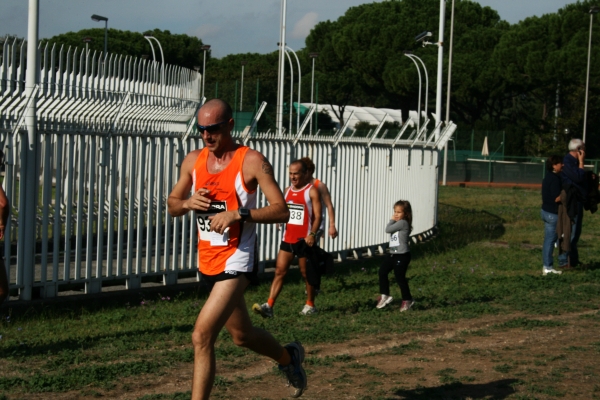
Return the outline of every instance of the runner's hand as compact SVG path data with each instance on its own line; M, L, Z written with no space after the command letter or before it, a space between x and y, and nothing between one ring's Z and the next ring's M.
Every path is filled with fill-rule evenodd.
M223 234L226 228L233 224L241 219L237 210L227 211L221 212L213 216L209 216L210 224L211 227L210 230L220 234Z
M335 226L330 226L329 229L329 234L332 239L333 239L337 238L338 234L338 232Z
M311 235L310 235L305 238L305 240L306 244L310 247L312 247L315 243L315 237Z
M210 198L206 196L209 192L209 190L205 188L201 188L196 192L185 202L183 206L188 210L205 211L209 209L211 202Z

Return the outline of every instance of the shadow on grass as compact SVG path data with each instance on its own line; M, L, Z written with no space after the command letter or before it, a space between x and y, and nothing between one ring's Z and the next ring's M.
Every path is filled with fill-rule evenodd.
M493 241L503 236L505 232L504 219L498 216L485 211L479 211L440 203L438 207L438 233L432 240L412 247L411 252L414 258L424 254L439 254L449 250L453 250L467 246L471 243L485 241Z
M490 399L499 400L504 399L515 393L515 389L511 386L519 381L515 379L506 379L482 384L464 384L456 382L435 387L425 388L423 387L410 390L398 390L394 392L395 395L407 400L451 399Z

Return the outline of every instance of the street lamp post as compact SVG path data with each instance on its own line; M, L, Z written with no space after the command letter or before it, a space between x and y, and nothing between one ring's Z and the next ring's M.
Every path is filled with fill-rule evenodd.
M299 124L300 118L300 112L301 90L301 68L299 60L296 53L288 46L286 46L286 49L293 53L296 59L298 68L298 97L297 124L297 132L299 131L300 123Z
M419 61L423 68L425 75L426 80L425 101L424 105L426 118L427 118L428 112L428 73L424 63L421 58L411 53L407 52L404 55L412 59L416 59ZM420 114L419 117L419 121L421 117L421 115Z
M282 134L283 126L283 101L284 85L285 63L285 58L286 26L286 16L287 0L281 0L280 36L280 39L278 44L279 48L278 84L277 99L276 127L278 136Z
M313 53L309 53L309 56L312 60L312 65L311 86L311 95L310 99L311 107L313 104L314 81L315 60L317 58L318 58L319 53L315 52L311 52ZM311 135L313 134L312 117L311 118L309 131Z
M600 7L596 6L592 6L589 11L590 17L589 37L588 52L587 67L586 82L585 101L584 112L583 131L583 135L582 139L585 143L586 139L587 118L588 104L589 81L590 69L591 51L592 37L593 15L600 12Z
M452 68L453 46L454 13L455 0L452 0L451 16L450 39L449 51L448 68L447 88L446 107L446 117L445 121L447 126L449 124L450 114L450 107L451 85L451 72ZM447 172L448 150L448 141L446 141L444 151L443 170L442 185L446 187L447 181Z
M443 63L443 52L445 21L445 10L446 0L440 0L439 30L438 43L438 67L437 71L436 94L436 127L438 127L439 123L442 119L441 113L442 99ZM435 135L436 141L438 138L440 133L439 128L436 128Z
M161 65L161 84L164 85L165 83L164 70L164 66L165 62L163 50L161 45L157 38L149 34L144 34L144 36L149 42L152 48L153 54L154 56L154 51L153 47L151 43L151 39L153 39L158 45L161 55L162 64Z
M421 108L421 97L422 83L420 69L418 64L414 58L413 57L412 58L410 53L405 53L404 55L411 59L415 65L417 69L419 80L418 104L418 108L417 113L418 111L417 126L417 135L420 130Z
M292 105L293 99L293 84L294 80L293 65L290 57L288 51L287 51L284 46L284 53L288 60L290 68L290 102L289 106L290 110L289 125L289 134L292 134L292 127L293 113L292 115L293 109Z
M89 52L88 45L89 43L93 41L93 39L89 37L85 37L81 40L85 43L86 49L86 57L88 54L88 50Z
M154 48L152 42L148 37L144 36L147 41L148 41L151 48L153 59L152 57L153 62L156 62L156 56Z
M195 65L194 68L194 69L198 74L199 72L201 67L199 65ZM198 90L201 91L201 88Z
M212 47L209 45L204 45L199 49L203 50L204 55L203 58L202 77L202 84L201 97L204 98L205 80L205 76L206 56L206 52Z
M91 16L91 19L97 22L104 21L105 23L105 29L104 48L104 58L106 58L107 52L107 23L108 19L109 18L98 15L95 14Z
M152 72L151 79L155 80L156 78L156 67L157 63L156 59L156 55L152 42L149 38L144 35L144 37L148 42L151 48L152 54ZM152 87L155 88L155 83L153 80Z
M241 62L242 69L241 72L241 78L240 97L240 113L242 110L243 100L243 96L244 78L244 68L247 63L245 60Z

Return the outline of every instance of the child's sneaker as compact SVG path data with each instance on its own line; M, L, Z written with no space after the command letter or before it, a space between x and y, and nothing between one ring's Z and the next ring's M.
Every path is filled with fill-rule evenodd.
M407 311L414 305L414 301L412 300L408 300L406 301L402 301L402 303L400 309L401 312Z
M257 303L256 303L252 306L252 310L256 313L260 315L264 318L273 318L274 316L273 310L272 307L270 307L268 303L265 303L261 305Z
M317 311L316 307L312 307L307 304L306 303L303 309L300 313L302 315L310 315L318 313L318 309Z
M378 300L378 302L376 306L376 308L380 309L383 308L392 302L393 298L392 296L381 294L381 295Z
M558 275L562 274L562 271L555 270L555 269L551 267L549 268L544 267L543 270L543 276L545 276L549 274L558 274Z

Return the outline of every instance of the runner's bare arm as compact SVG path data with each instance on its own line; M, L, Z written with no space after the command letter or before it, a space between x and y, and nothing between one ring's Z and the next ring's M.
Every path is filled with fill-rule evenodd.
M337 229L335 223L335 210L331 200L330 192L325 184L322 181L318 188L322 199L326 206L329 218L329 228L328 233L334 240L338 235Z
M321 200L320 195L318 190L314 186L309 190L309 195L312 203L314 219L311 225L311 232L305 239L305 241L308 245L312 247L315 242L315 235L311 233L315 233L316 233L320 226L322 217L321 208Z
M201 150L195 150L187 155L184 159L180 171L180 176L178 181L173 188L167 200L168 210L169 214L174 217L185 215L191 210L207 210L210 204L210 200L204 196L208 191L202 188L191 196L189 194L193 184L192 175L194 165Z
M247 221L259 223L287 223L289 218L289 212L283 194L274 177L273 168L269 161L260 153L254 150L249 150L246 155L244 162L243 169L244 179L249 190L254 190L259 186L269 204L268 206L262 208L250 210L250 216Z

